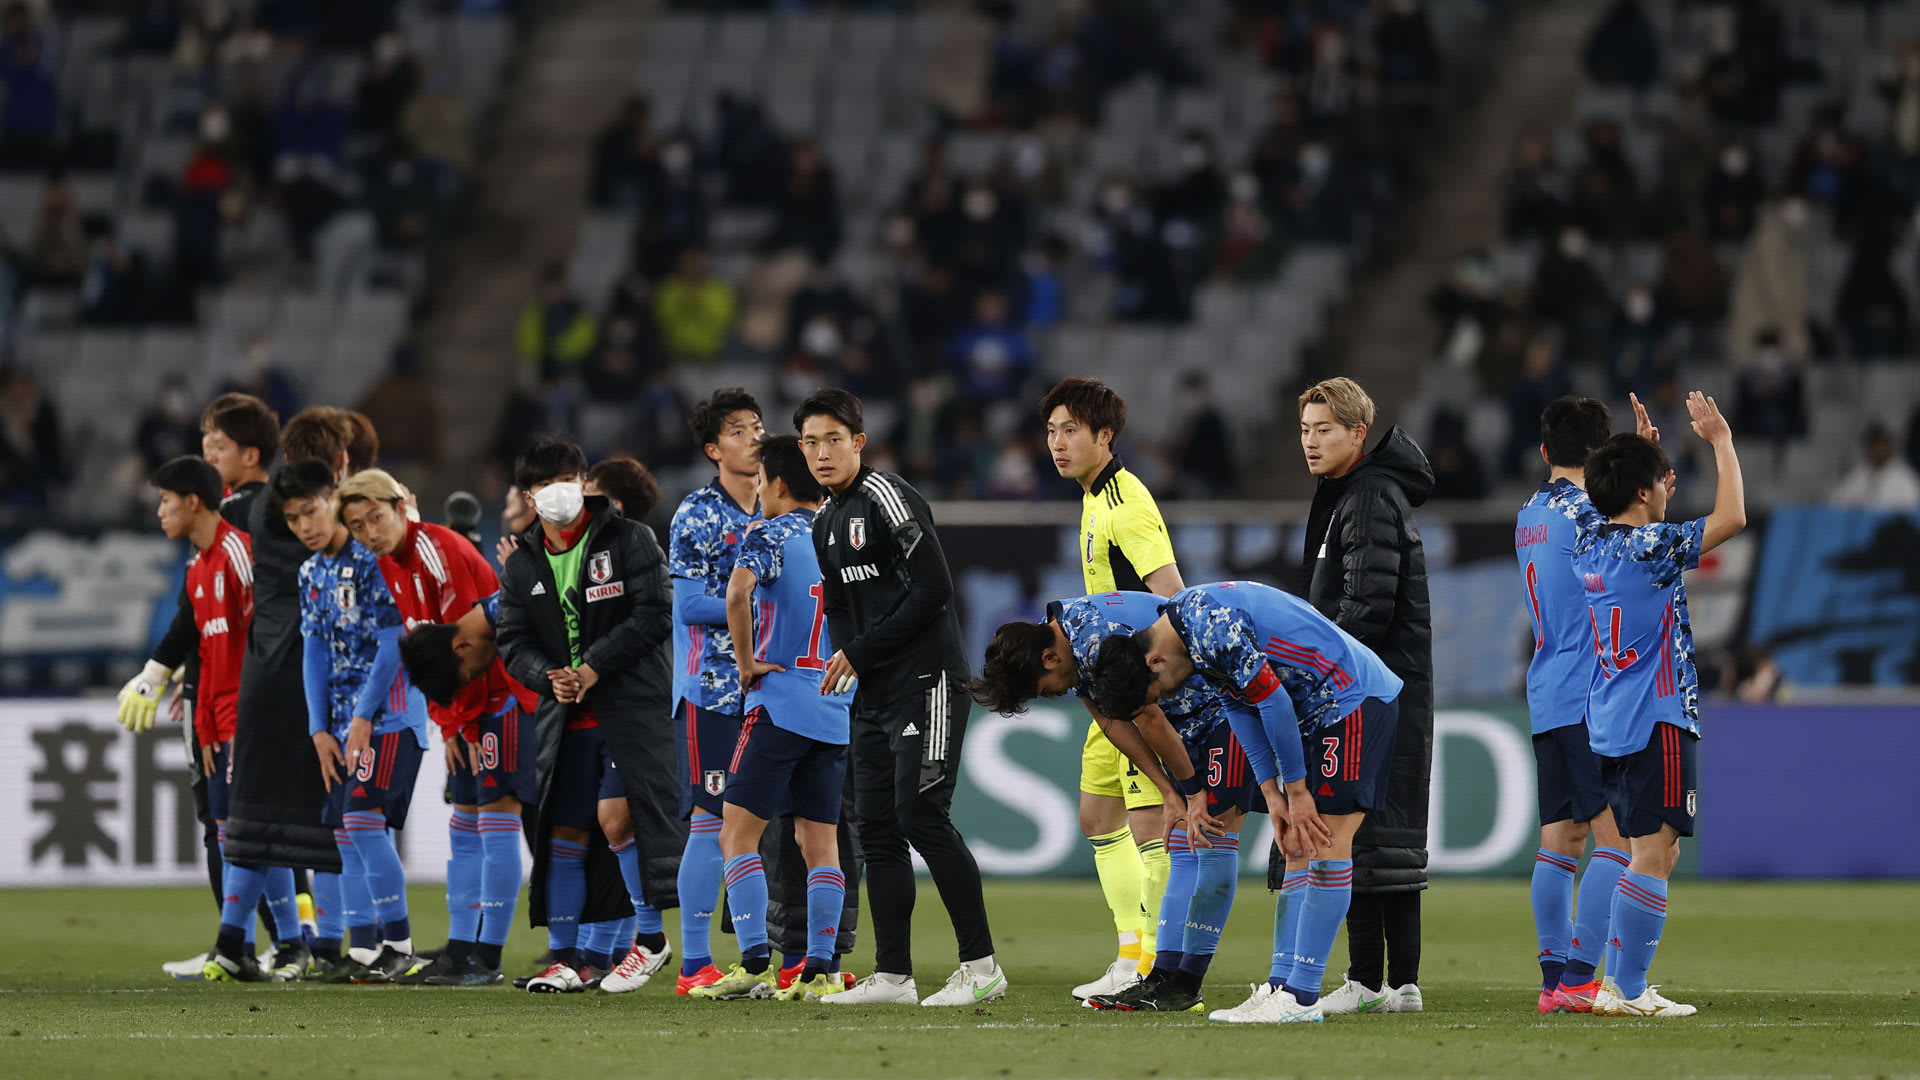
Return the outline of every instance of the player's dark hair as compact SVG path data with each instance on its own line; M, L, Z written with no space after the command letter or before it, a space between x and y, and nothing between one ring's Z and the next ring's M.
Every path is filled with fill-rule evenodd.
M1016 621L1004 624L997 629L987 646L981 674L970 681L969 692L978 704L1003 715L1011 715L1024 711L1026 703L1038 695L1038 682L1044 672L1043 653L1054 644L1053 632L1048 623Z
M1640 492L1661 485L1672 466L1659 446L1635 433L1615 435L1590 454L1585 465L1586 489L1596 511L1609 519L1622 514L1632 505Z
M1147 664L1145 644L1136 635L1116 634L1108 637L1103 641L1095 658L1091 675L1092 702L1096 710L1110 719L1131 719L1148 701L1153 675Z
M281 448L286 462L319 461L331 470L342 453L347 453L354 436L353 428L342 410L325 406L319 406L304 410L290 419L281 433Z
M362 413L349 410L340 410L351 433L346 449L348 454L348 473L354 473L370 468L377 464L380 443L376 429L370 419Z
M222 501L223 485L217 469L202 458L188 455L174 458L166 462L153 473L150 482L155 488L181 496L197 496L204 509L217 511Z
M825 496L825 490L814 477L796 435L765 435L759 442L759 461L769 480L779 479L785 482L791 497L802 502L820 502Z
M515 483L524 493L533 487L559 478L584 475L588 468L587 458L577 443L559 437L543 436L535 439L522 451L515 463L514 476Z
M600 493L618 503L622 516L632 520L644 522L658 503L661 495L658 483L644 465L629 456L605 459L591 467L585 474L585 479L594 484Z
M1541 439L1549 465L1562 468L1582 468L1589 455L1610 437L1612 422L1611 411L1605 403L1593 398L1566 394L1550 402L1540 416Z
M280 444L280 427L278 414L256 396L239 392L229 392L219 396L203 410L200 420L200 430L204 433L218 431L240 447L257 449L259 456L259 466L264 469L270 465Z
M689 416L689 424L701 447L717 442L728 418L738 411L749 411L757 418L763 419L763 412L757 400L744 388L735 386L716 390L705 399L692 407Z
M1128 418L1128 407L1123 398L1099 380L1085 377L1073 377L1062 380L1049 390L1040 403L1040 416L1043 423L1050 419L1055 409L1064 406L1072 418L1095 432L1108 429L1116 441L1124 429Z
M400 659L408 677L427 699L437 705L447 706L464 685L460 676L460 661L452 646L457 631L455 625L421 622L400 639Z
M314 458L285 463L273 479L272 494L274 501L281 505L291 500L325 496L331 493L336 483L330 465Z
M796 432L800 432L806 419L813 416L824 415L840 421L854 435L864 434L864 413L860 399L848 391L837 388L821 388L808 395L796 408L793 415L793 423Z

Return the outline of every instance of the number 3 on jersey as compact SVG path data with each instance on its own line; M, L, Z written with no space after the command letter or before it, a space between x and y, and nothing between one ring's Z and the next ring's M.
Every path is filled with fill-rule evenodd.
M809 590L816 603L812 627L808 637L808 651L794 659L795 669L824 671L826 665L825 659L821 654L821 640L824 628L824 588L822 583L814 583Z

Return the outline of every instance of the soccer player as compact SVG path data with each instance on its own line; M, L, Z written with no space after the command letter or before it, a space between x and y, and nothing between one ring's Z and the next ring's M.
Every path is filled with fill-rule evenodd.
M1161 754L1178 778L1169 782L1152 752L1137 757L1144 773L1163 789L1165 805L1178 815L1165 831L1171 858L1170 882L1159 910L1156 938L1162 946L1148 975L1113 992L1084 999L1092 1007L1131 1011L1193 1011L1202 1009L1201 986L1237 889L1240 821L1261 799L1225 711L1241 707L1196 674L1173 696L1118 723L1093 710L1091 678L1100 646L1111 635L1136 633L1157 621L1167 601L1149 593L1113 592L1049 603L1045 622L1003 624L989 644L981 677L975 681L976 698L1002 714L1020 711L1030 698L1076 692L1104 730L1124 733L1138 727L1146 745L1172 747ZM1130 760L1141 751L1128 749Z
M1641 435L1616 435L1589 456L1584 474L1593 508L1608 521L1578 538L1574 561L1589 603L1590 625L1599 661L1591 683L1587 716L1591 748L1601 759L1601 775L1619 832L1628 841L1632 858L1612 900L1609 978L1592 1000L1592 1012L1605 1016L1693 1016L1695 1007L1669 1001L1646 980L1667 916L1668 881L1683 836L1692 836L1697 805L1698 682L1683 573L1746 526L1743 478L1729 427L1713 400L1695 391L1686 403L1694 432L1712 446L1718 476L1713 510L1705 517L1682 523L1666 523L1670 466L1659 446Z
M823 576L826 618L834 650L822 677L821 694L840 694L855 686L849 753L876 940L876 972L851 989L823 1000L836 1004L912 1004L918 999L911 960L911 919L916 890L908 844L924 859L954 927L961 965L922 1006L971 1006L1005 996L1008 979L994 958L978 865L949 817L968 713L968 665L953 604L952 578L925 502L903 479L861 465L865 423L860 399L840 389L821 389L802 400L793 418L814 477L832 496L814 522L813 541Z
M623 921L648 885L663 890L680 842L656 781L669 775L665 757L671 676L667 652L672 604L664 557L648 526L619 515L604 496L585 495L586 458L576 443L539 438L516 461L516 482L532 499L540 524L522 535L501 573L497 641L509 674L540 696L541 757L555 761L539 792L530 905L534 925L547 925L553 960L525 989L538 993L582 992L592 974L579 949L581 922ZM597 884L610 878L627 882L626 895L617 897ZM662 956L667 943L662 936L643 945Z
M1301 447L1316 484L1305 535L1303 596L1323 615L1370 649L1406 685L1398 700L1398 727L1389 767L1388 791L1355 840L1354 901L1346 923L1350 960L1346 979L1322 1002L1325 1013L1418 1012L1425 1007L1418 980L1421 951L1421 896L1427 885L1427 824L1433 736L1433 678L1430 605L1423 544L1413 512L1433 490L1433 472L1419 446L1398 427L1389 427L1369 450L1366 443L1375 418L1375 405L1364 389L1350 378L1332 378L1311 386L1298 397Z
M845 894L837 831L844 786L851 692L823 696L821 682L826 663L824 588L812 538L813 523L824 497L795 436L770 436L760 441L758 495L765 522L747 535L731 573L725 600L731 641L746 644L737 661L747 709L730 763L720 838L730 913L743 958L719 980L692 990L692 995L716 1000L771 997L787 1000L819 1000L844 989L829 973ZM777 987L766 923L769 887L758 848L770 819L792 815L796 840L807 863L808 942L804 970L784 988Z
M1542 980L1537 1012L1588 1012L1600 987L1595 974L1602 957L1614 887L1630 858L1620 838L1601 783L1600 762L1588 743L1587 698L1596 663L1586 597L1572 561L1578 536L1602 523L1585 491L1584 467L1589 454L1609 438L1612 414L1603 402L1569 395L1552 401L1541 415L1541 454L1551 473L1518 514L1515 535L1516 552L1535 635L1526 683L1537 775L1542 839L1532 874L1531 894ZM1579 885L1578 922L1574 922L1575 874L1590 832L1598 843Z
M184 456L165 463L150 479L161 492L158 514L163 532L171 539L189 539L197 550L186 570L185 588L200 637L199 669L193 718L197 756L206 780L209 811L222 835L227 820L234 710L246 631L252 615L252 564L246 535L222 519L218 511L222 487L217 470L202 459ZM254 889L223 888L223 896L237 897L222 913L221 938L233 947L225 964L212 957L202 965L204 976L250 981L291 979L307 967L308 956L294 903L292 870L282 867L263 871L229 864L224 867L226 880L249 879ZM263 890L270 899L277 950L263 972L254 956L251 940L255 912L251 901L242 908L237 896Z
M1184 586L1165 523L1150 492L1114 455L1113 444L1126 426L1127 402L1095 378L1069 378L1055 385L1039 404L1049 450L1059 474L1077 481L1083 492L1079 549L1087 594L1132 589L1169 597ZM1160 909L1170 869L1158 787L1143 782L1136 766L1091 722L1083 744L1080 786L1080 825L1093 847L1097 875L1115 921L1119 955L1099 978L1075 987L1071 994L1078 1000L1115 993L1140 980L1151 969L1157 948L1154 915Z
M694 408L689 422L718 476L685 497L674 514L669 533L669 571L673 579L674 694L680 727L676 737L683 781L679 811L690 827L679 869L678 890L682 906L682 963L676 990L683 995L722 977L711 959L711 921L720 901L724 858L720 846L727 767L740 729L743 696L726 619L725 595L740 543L759 516L756 510L757 443L763 433L762 412L756 400L742 388L719 389Z
M403 868L391 830L403 829L427 736L425 700L400 669L398 645L404 621L380 570L377 556L350 536L335 498L335 479L325 466L309 460L282 468L272 486L290 530L315 554L300 569L304 683L310 734L329 797L326 820L333 827L343 868L340 883L355 964L344 976L356 983L387 983L414 966Z
M1307 885L1297 918L1287 918L1292 899L1283 894L1275 915L1275 960L1288 959L1288 971L1271 974L1263 1001L1211 1014L1210 1018L1239 1021L1318 1022L1325 1018L1319 1003L1325 963L1351 900L1353 838L1368 812L1383 798L1402 682L1369 650L1298 598L1257 582L1228 582L1187 588L1173 598L1157 621L1136 634L1111 636L1099 649L1092 686L1096 708L1108 716L1130 716L1150 702L1174 694L1196 672L1257 711L1232 710L1228 717L1273 818L1276 838L1291 862L1306 859Z
M395 979L403 985L491 985L502 981L500 954L521 880L519 841L521 808L531 797L537 738L530 717L520 722L534 699L495 663L488 672L442 702L427 694L429 716L441 734L453 807L450 817L450 857L447 864L448 944L440 955ZM341 482L334 497L351 536L378 557L381 571L408 630L424 624L451 622L499 590L495 572L473 544L444 526L408 520L403 487L383 469L367 469ZM498 913L487 948L482 951L482 921L488 909Z

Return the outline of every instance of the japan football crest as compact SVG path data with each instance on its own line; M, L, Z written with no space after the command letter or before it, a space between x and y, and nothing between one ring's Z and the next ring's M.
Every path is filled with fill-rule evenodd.
M866 523L864 517L851 517L849 521L849 542L852 548L856 550L863 549L866 541Z
M603 584L612 577L611 556L610 551L600 551L592 554L589 561L588 574L590 581L596 584Z
M704 770L704 789L708 794L716 796L723 794L725 788L726 774L723 770Z
M214 593L216 602L224 602L224 573L217 573L214 577L213 581Z
M1686 811L1689 817L1696 816L1697 812L1697 789L1686 791Z
M356 596L354 584L350 581L342 580L335 585L335 600L337 609L343 613L352 611L355 605Z

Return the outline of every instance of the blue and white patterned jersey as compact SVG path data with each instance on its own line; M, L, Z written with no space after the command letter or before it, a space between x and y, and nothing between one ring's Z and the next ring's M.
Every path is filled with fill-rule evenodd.
M1595 662L1586 596L1572 561L1578 537L1605 524L1584 490L1563 477L1539 488L1519 512L1515 532L1515 546L1535 641L1527 675L1527 697L1533 735L1578 723L1586 716L1587 699Z
M1051 602L1047 608L1048 619L1059 625L1069 641L1080 677L1074 691L1084 700L1091 700L1091 673L1102 642L1114 634L1133 634L1157 621L1168 600L1152 593L1119 591ZM1220 723L1227 722L1227 708L1240 706L1196 673L1173 695L1158 702L1174 730L1190 748L1204 746L1207 735Z
M357 541L349 540L334 556L315 552L298 569L302 637L323 639L329 655L325 700L328 706L327 729L338 738L344 738L374 668L382 631L404 627L404 620L389 591L376 556ZM389 685L368 699L377 702L368 716L376 734L413 729L425 748L428 716L425 698L408 680L403 666L396 664L397 671Z
M1599 659L1592 677L1588 706L1589 742L1596 753L1614 758L1635 753L1649 745L1655 724L1662 721L1698 734L1698 681L1683 572L1697 568L1702 554L1705 518L1679 523L1658 522L1639 527L1608 523L1581 537L1574 557L1589 607L1589 635Z
M851 692L823 697L820 692L825 666L832 653L827 638L822 576L812 538L814 510L800 508L757 526L740 546L737 565L756 574L754 657L786 668L781 672L768 672L745 695L746 711L763 708L775 726L824 743L844 745L849 741Z
M709 615L694 621L673 620L675 698L720 713L741 714L745 706L731 640L725 625L724 598L739 547L751 524L761 520L756 510L743 510L716 480L688 494L676 511L670 527L668 559L670 576L676 580L676 613L691 607L677 594L688 587L704 591L692 599L704 599Z

